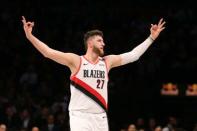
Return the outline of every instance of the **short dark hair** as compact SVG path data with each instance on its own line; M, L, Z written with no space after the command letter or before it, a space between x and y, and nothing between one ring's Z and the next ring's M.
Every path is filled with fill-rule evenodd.
M96 30L91 30L85 33L84 36L84 42L85 48L87 51L87 41L89 38L97 35L103 37L103 32L99 30L95 29Z

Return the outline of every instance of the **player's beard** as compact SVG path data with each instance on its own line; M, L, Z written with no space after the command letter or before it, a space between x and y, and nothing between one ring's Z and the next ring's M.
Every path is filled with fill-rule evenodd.
M99 55L99 56L103 56L104 54L104 50L100 49L96 47L93 47L93 51Z

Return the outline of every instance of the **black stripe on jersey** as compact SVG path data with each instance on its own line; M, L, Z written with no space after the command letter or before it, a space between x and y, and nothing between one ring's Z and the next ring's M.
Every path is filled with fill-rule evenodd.
M105 107L98 98L85 89L84 88L73 81L71 79L71 85L72 85L79 90L92 99L98 104L107 112L107 109Z

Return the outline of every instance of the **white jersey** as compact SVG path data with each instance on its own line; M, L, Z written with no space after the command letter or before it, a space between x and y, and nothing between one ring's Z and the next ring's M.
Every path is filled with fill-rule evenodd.
M71 86L70 84L71 92L71 96L69 106L69 110L72 111L79 111L91 113L102 113L106 111L107 111L108 105L107 106L108 100L107 88L108 82L108 72L106 64L104 58L99 57L96 63L92 63L87 60L84 56L80 56L80 66L78 70L75 74L70 77L71 81Z

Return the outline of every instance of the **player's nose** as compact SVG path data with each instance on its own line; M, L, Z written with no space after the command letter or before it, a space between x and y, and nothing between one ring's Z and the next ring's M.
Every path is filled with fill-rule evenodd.
M102 42L102 46L105 46L105 44L106 43Z

